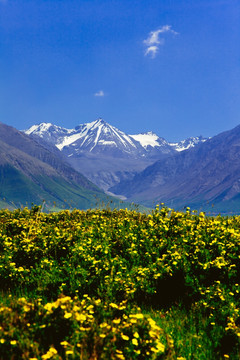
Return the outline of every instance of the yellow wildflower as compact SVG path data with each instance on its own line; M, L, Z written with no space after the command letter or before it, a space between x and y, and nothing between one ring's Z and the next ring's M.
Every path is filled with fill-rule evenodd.
M65 313L64 317L67 319L71 317L72 317L72 313Z
M132 339L132 344L136 346L138 346L138 340L135 338Z

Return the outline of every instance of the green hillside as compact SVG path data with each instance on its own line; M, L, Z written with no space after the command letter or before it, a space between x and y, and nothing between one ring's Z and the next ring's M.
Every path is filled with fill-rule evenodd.
M101 190L80 173L72 168L62 157L60 153L51 151L18 130L4 124L0 123L0 207L10 209L25 206L40 205L45 201L45 210L56 209L73 208L84 209L98 207L103 203L107 204L111 201L111 205L118 208L122 202L115 198L108 196Z
M106 196L102 191L95 191L83 188L76 184L67 182L64 178L58 177L51 178L51 177L38 175L36 182L34 182L18 170L8 164L0 166L0 204L1 208L13 208L27 206L31 207L32 204L41 205L45 200L46 204L46 209L50 209L55 207L60 209L69 208L74 208L85 209L99 206L103 202L106 204L111 201L115 207L119 207L120 201L111 197Z

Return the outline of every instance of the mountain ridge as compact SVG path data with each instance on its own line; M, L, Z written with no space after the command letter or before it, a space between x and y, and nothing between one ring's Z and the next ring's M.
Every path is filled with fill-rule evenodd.
M202 137L190 138L178 143L168 143L166 140L151 132L134 135L129 135L109 124L100 118L92 122L78 125L73 129L68 129L57 126L50 123L42 123L35 125L24 131L25 133L41 142L42 141L58 148L72 166L83 174L94 183L105 191L119 182L128 178L132 178L136 174L159 159L170 156L187 148L195 146L200 142L207 141Z
M22 130L28 135L36 135L48 142L54 144L59 150L63 150L66 147L73 146L85 149L92 153L98 142L102 145L114 145L118 145L115 139L118 138L125 148L126 153L131 152L131 156L135 155L136 150L138 150L138 155L146 155L147 153L146 149L151 148L161 147L164 151L168 152L172 150L181 151L195 146L200 142L206 141L206 139L201 136L193 137L177 142L169 142L151 131L146 132L133 135L129 135L106 122L101 117L93 122L81 124L77 126L73 129L69 129L55 125L51 123L42 123L32 126L26 130ZM89 135L90 131L93 133L95 129L95 139L93 135ZM103 132L105 136L101 136Z
M128 135L107 123L101 119L89 123L81 124L72 129L62 128L52 124L41 123L30 128L24 136L34 141L34 146L27 151L39 160L47 162L50 167L60 158L69 162L63 166L72 166L86 176L96 184L100 184L102 189L107 193L112 193L131 202L135 202L151 207L158 203L163 202L172 207L179 208L188 207L209 209L213 203L216 210L235 211L239 208L240 198L240 125L231 130L226 131L211 138L193 137L180 142L169 145L165 139L159 137L152 132L134 135ZM2 134L2 141L9 142L8 146L16 145L16 141ZM40 151L42 142L50 150L47 154ZM74 181L70 172L65 180ZM48 158L51 148L55 155ZM65 170L60 166L59 172ZM45 172L50 171L45 168ZM0 141L0 150L2 145Z
M146 205L152 205L157 202L163 202L176 208L185 206L200 207L209 209L213 203L215 210L220 209L235 209L239 208L240 192L240 125L233 129L222 133L215 136L203 143L189 150L184 151L166 159L159 160L138 174L130 181L121 182L109 190L115 193L123 195L130 201L137 201Z

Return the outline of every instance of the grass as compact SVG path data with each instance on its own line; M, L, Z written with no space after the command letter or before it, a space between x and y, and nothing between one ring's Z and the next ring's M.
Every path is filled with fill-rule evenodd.
M164 207L157 207L150 215L131 210L68 210L46 214L37 206L30 209L0 210L0 359L56 359L187 359L240 359L240 312L239 308L240 244L240 217L206 217L204 213L191 212L189 208L184 212L177 212Z
M108 196L94 185L90 183L90 188L82 187L73 180L69 180L62 177L42 175L43 176L31 174L29 178L11 165L2 165L0 168L0 208L7 208L11 209L20 207L24 204L40 204L45 200L45 210L51 211L53 204L57 205L55 211L58 209L74 208L87 209L96 206L96 202L103 202L104 203L111 202L112 206L117 208L122 206L122 201L110 196Z

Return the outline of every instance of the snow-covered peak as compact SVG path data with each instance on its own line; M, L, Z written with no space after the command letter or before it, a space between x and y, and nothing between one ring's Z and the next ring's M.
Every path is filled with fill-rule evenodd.
M32 134L37 134L37 135L42 137L43 134L47 131L48 131L51 126L56 126L50 123L43 123L45 122L41 123L40 124L31 126L29 129L25 130L25 133L29 135Z
M37 136L55 145L58 143L59 139L63 137L63 136L67 136L71 135L74 131L73 129L68 129L58 126L55 125L51 123L46 123L44 122L37 125L34 125L28 129L24 131L26 134L30 135Z
M54 125L50 123L42 123L31 127L25 131L26 134L41 137L44 141L56 146L59 150L64 152L68 156L78 156L84 153L89 153L102 154L119 157L124 156L138 158L145 157L158 159L160 156L173 153L177 151L182 151L194 146L206 140L201 137L195 137L184 140L177 143L169 143L164 139L150 131L145 133L129 135L109 124L100 117L94 121L87 123L80 124L73 129L69 129Z
M82 134L81 134L84 139L83 143L80 146L91 144L88 151L93 151L95 147L105 145L107 145L121 149L126 152L131 152L131 147L136 147L134 143L130 137L123 132L111 125L104 121L104 120L100 118L90 123L83 124L81 130Z
M38 125L35 125L25 131L26 134L31 135L38 136L55 145L61 151L70 149L79 152L83 151L94 152L102 152L108 149L125 153L130 154L137 149L136 141L132 138L100 118L92 122L81 124L75 127L75 129L68 129L47 123L42 123Z
M203 136L198 136L200 137L191 137L176 143L169 143L169 145L173 147L176 151L180 152L188 149L194 147L200 143L204 142L208 139L201 137Z

